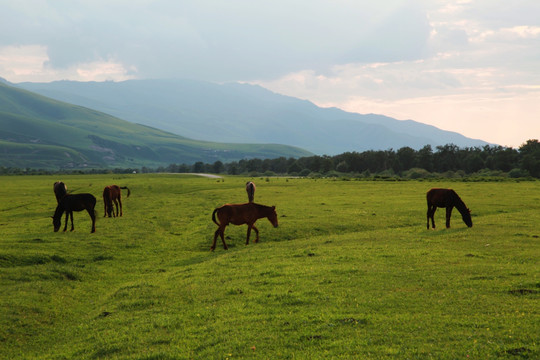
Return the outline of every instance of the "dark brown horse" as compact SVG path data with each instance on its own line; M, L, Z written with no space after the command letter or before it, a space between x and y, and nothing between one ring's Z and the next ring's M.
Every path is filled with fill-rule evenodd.
M430 225L430 220L431 218L432 227L435 228L434 215L437 207L446 208L446 228L450 228L450 219L453 207L456 207L461 214L463 220L468 227L473 227L470 211L465 204L454 190L450 189L433 188L428 191L426 196L427 200L427 228L429 231Z
M246 191L248 196L248 200L249 202L253 202L254 201L254 197L255 191L256 188L254 183L250 181L249 180L246 184Z
M111 185L105 187L103 191L104 209L104 217L106 216L111 217L111 215L114 217L123 215L121 196L121 189L127 189L128 192L126 197L130 197L130 192L129 188L125 187L120 187L116 185ZM116 215L115 213L113 205L113 201L116 208Z
M56 181L53 186L53 190L55 194L57 201L58 204L62 198L67 194L67 187L63 182L59 181Z
M248 224L246 243L248 246L251 230L252 228L256 233L255 243L259 241L259 232L257 228L254 224L258 219L266 217L274 227L278 227L278 221L275 206L266 206L250 202L243 204L226 204L214 210L212 214L212 219L215 224L219 226L214 235L213 243L211 247L212 252L215 248L218 235L220 236L223 243L224 249L228 249L224 239L224 230L228 224L240 225L244 224ZM219 221L216 221L216 214Z
M94 233L95 229L96 212L95 211L96 199L92 194L86 193L82 193L80 194L67 194L60 200L53 216L53 221L54 231L57 232L61 225L61 218L63 213L66 212L64 232L67 229L68 217L71 217L71 231L74 231L73 218L73 211L79 211L86 210L92 219L92 223L91 232Z

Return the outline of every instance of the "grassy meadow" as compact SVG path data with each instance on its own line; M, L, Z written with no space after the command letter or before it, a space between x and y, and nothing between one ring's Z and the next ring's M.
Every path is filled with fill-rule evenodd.
M129 175L32 176L0 177L0 359L445 359L540 359L540 182L359 181L355 180L224 177L216 179L174 174L137 174ZM210 220L213 209L223 204L247 201L244 185L247 179L257 184L255 202L276 206L280 224L275 230L265 218L258 221L261 241L245 246L246 226L228 226L225 233L229 250L224 250L219 240L215 252L209 251L216 225ZM86 212L74 213L75 232L53 232L51 217L57 204L51 187L56 180L63 180L71 192L90 192L98 198L96 233L90 234L91 220ZM445 228L444 208L435 212L436 230L426 230L426 191L432 187L452 187L472 211L474 226L468 229L455 209L450 230ZM111 183L131 188L129 199L123 190L124 217L104 218L102 189Z

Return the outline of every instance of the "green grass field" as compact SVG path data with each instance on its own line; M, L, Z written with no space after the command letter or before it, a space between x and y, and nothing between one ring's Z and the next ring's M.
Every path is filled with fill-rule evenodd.
M540 182L391 182L265 178L248 179L257 183L256 202L276 206L281 225L275 230L266 219L258 220L261 242L245 246L246 226L229 226L225 233L229 249L224 251L220 241L214 253L209 251L216 225L211 222L212 209L225 203L245 202L244 177L227 177L222 180L180 175L137 175L105 175L66 176L62 179L72 192L90 192L98 198L96 234L90 234L90 217L85 213L74 213L75 231L54 233L51 217L57 204L51 187L58 178L49 176L0 177L0 357L7 359L481 359L540 359ZM437 230L426 230L425 192L432 187L453 187L472 211L474 226L468 229L455 209L451 229L445 229L444 208L435 214ZM128 185L132 195L124 201L123 218L103 218L102 188L108 184Z

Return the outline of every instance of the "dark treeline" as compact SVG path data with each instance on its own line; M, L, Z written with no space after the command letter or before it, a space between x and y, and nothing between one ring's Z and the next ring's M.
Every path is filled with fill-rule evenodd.
M140 169L72 170L68 173L130 173L137 172L204 173L259 176L286 175L295 176L336 176L347 174L355 176L370 177L375 176L413 178L448 177L462 177L475 174L481 176L502 176L514 178L531 177L540 178L540 144L538 140L529 140L517 149L499 146L470 147L462 148L452 144L437 146L434 150L430 144L417 151L407 146L397 150L349 152L333 156L314 156L298 158L248 159L226 163L218 161L211 164L200 162L191 165L185 164L172 164L154 169L146 167ZM0 174L31 174L69 172L67 171L54 171L8 168L0 167Z
M348 152L333 156L313 156L296 159L282 157L275 159L247 159L224 164L220 160L210 164L199 162L192 165L180 164L174 164L154 170L158 172L208 173L237 175L244 174L269 176L273 175L310 176L330 176L342 174L351 174L365 176L377 175L416 178L437 176L452 177L474 174L487 175L503 175L514 178L525 177L531 177L540 178L540 143L536 140L529 140L518 149L499 146L492 146L460 148L452 144L438 146L434 149L428 144L418 151L408 147L404 147L397 150L354 152Z

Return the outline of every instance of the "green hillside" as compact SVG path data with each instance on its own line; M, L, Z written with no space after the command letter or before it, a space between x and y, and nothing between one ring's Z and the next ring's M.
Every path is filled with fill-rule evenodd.
M184 163L224 161L231 161L256 157L260 158L295 157L310 155L307 151L289 146L273 144L231 144L197 141L143 125L131 123L94 110L53 100L0 82L0 166L43 168L75 168L159 166L174 163Z

